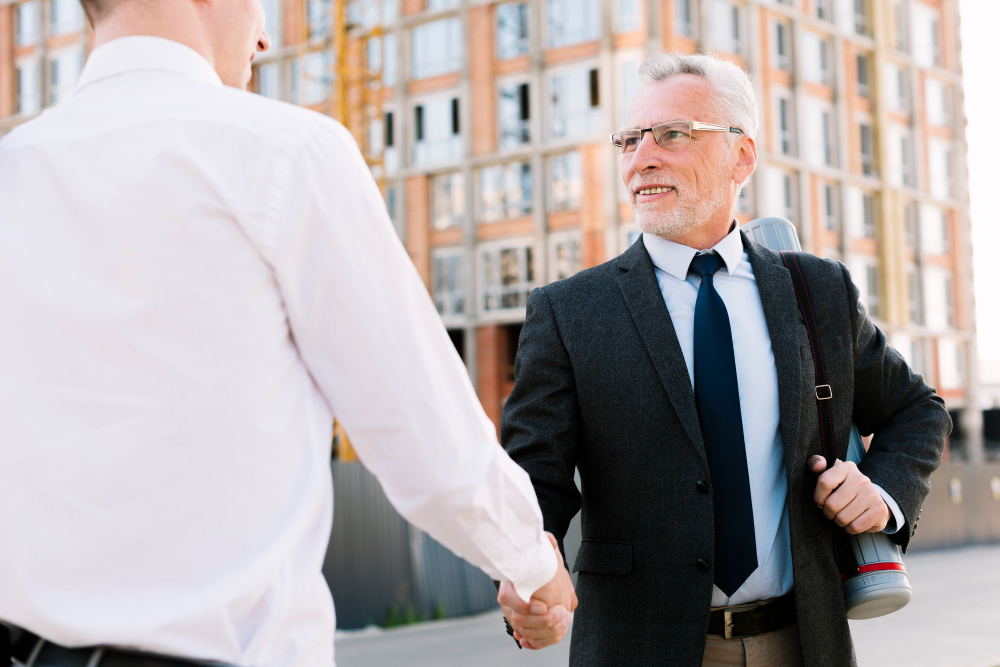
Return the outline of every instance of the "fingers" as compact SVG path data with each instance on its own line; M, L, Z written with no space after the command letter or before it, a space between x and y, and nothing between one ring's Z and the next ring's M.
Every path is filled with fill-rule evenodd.
M543 614L547 612L548 606L544 601L533 597L530 602L524 602L516 592L513 585L510 581L502 581L499 590L497 600L504 610L505 616L510 620L507 609L523 614Z
M814 500L818 507L822 507L826 504L829 497L840 485L844 483L853 472L857 472L857 466L852 462L846 462L837 460L833 467L819 475L814 494ZM832 519L832 515L827 517Z
M523 616L516 614L511 623L515 630L515 636L524 648L538 649L555 644L564 637L572 622L573 614L569 612L562 606L558 606L541 616Z
M818 475L819 474L826 470L826 459L822 456L817 455L810 457L807 465L811 472Z

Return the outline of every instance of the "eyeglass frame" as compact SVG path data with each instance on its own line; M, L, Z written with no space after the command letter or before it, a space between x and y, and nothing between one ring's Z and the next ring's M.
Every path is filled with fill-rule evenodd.
M610 134L610 144L622 155L627 154L623 143L620 150L615 143L615 137L619 135L623 132L628 132L639 131L639 142L640 144L646 132L653 133L654 141L657 145L663 148L656 140L656 136L653 130L657 127L668 125L683 123L688 123L690 131L698 130L724 132L733 132L743 135L744 133L741 129L734 127L700 122L692 120L686 121L677 120L658 124L649 128L631 128Z

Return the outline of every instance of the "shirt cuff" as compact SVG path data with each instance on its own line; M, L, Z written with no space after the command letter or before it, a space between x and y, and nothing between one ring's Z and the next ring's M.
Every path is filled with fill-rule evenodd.
M539 589L553 579L558 569L557 554L544 531L528 566L521 575L511 581L518 596L525 602L529 602L532 595Z
M882 532L886 534L893 534L899 531L905 524L905 519L898 505L895 501L881 486L873 483L875 487L888 507L891 513L890 519L886 527Z

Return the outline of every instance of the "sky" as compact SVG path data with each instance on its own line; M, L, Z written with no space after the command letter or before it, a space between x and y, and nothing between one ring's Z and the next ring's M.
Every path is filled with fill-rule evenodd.
M1000 179L1000 74L997 67L997 27L1000 23L1000 3L995 0L960 0L962 51L964 78L965 108L968 121L967 131L974 273L981 382L1000 383L1000 258L996 255L1000 245L1000 203L994 200Z

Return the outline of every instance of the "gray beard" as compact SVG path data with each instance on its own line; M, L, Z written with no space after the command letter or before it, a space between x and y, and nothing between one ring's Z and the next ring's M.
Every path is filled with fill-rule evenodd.
M694 201L688 201L686 196L670 211L641 211L638 205L632 202L633 214L636 222L641 231L672 241L682 237L701 226L716 215L728 202L728 196L725 187L719 187L699 194Z

